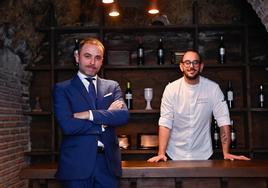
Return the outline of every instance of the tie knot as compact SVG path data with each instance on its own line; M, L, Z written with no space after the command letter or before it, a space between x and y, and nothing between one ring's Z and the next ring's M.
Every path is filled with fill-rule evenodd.
M96 79L92 77L87 77L86 79L89 83L93 83L93 79L94 80Z

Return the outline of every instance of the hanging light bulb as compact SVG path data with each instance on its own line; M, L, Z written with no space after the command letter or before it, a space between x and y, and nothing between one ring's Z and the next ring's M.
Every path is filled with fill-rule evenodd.
M149 8L148 13L151 14L158 14L159 12L159 10L157 4L157 0L150 0L149 4Z
M110 4L114 2L114 0L102 0L102 3L106 4Z
M115 2L113 3L112 4L109 11L109 16L114 17L119 16L120 15L118 7L116 3Z

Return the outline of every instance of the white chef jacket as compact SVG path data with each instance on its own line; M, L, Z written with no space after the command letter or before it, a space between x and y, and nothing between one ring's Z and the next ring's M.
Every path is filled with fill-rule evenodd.
M212 113L217 121L219 127L225 125L230 125L230 120L229 111L223 94L218 84L201 76L198 84L193 85L186 83L183 77L167 85L163 94L161 105L161 112L159 122L159 126L163 126L168 128L171 130L166 152L171 159L176 160L207 160L213 153L210 129Z

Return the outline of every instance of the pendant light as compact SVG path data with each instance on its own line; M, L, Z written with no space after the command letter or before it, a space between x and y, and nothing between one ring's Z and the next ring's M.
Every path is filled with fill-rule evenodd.
M102 3L106 4L110 4L114 2L114 0L102 0Z
M116 17L120 15L117 3L115 2L111 4L109 10L109 16L114 17Z
M149 0L149 6L148 13L151 14L158 14L159 12L159 10L157 4L157 0Z

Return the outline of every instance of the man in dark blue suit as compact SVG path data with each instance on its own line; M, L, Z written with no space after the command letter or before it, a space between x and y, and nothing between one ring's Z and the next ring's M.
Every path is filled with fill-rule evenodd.
M63 184L64 188L114 188L118 187L118 180L122 173L121 164L121 159L119 146L115 130L116 127L126 124L129 116L128 111L122 97L122 93L118 83L111 80L101 79L97 75L103 63L104 47L100 41L94 38L88 38L80 42L79 50L74 55L79 68L78 73L72 79L56 84L54 90L54 106L56 118L63 134L58 168L56 176Z

